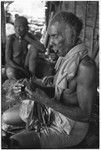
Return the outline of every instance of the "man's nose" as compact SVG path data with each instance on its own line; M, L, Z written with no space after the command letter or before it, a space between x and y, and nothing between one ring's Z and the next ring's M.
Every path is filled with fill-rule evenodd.
M17 32L20 32L20 28L18 26L16 29Z
M51 47L53 45L54 41L52 37L50 37L49 43Z

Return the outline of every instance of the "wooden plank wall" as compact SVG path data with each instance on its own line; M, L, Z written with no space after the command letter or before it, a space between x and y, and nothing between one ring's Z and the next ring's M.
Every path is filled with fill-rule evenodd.
M96 50L98 49L99 45L99 2L97 1L62 1L61 6L61 7L57 8L58 12L59 10L59 8L61 8L60 10L65 10L69 12L73 12L75 14L80 18L83 20L83 29L80 36L82 37L80 38L84 41L87 48L90 56L92 57L96 57L94 55Z

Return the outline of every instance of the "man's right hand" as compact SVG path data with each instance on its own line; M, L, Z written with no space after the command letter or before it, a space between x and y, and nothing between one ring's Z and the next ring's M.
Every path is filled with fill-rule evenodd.
M18 83L18 82L14 84L13 88L13 92L16 94L20 94L22 90L23 87L24 89L24 84Z
M53 86L53 84L54 76L45 76L42 81L43 85L45 85L49 87Z

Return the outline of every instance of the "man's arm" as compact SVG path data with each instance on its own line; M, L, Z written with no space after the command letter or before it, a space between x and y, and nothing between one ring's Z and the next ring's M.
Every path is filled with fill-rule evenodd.
M35 76L35 71L36 65L38 58L38 51L39 50L35 49L33 45L31 45L28 51L28 53L26 57L25 64L25 68L29 68L27 69L31 72L32 76Z
M45 93L47 98L48 95L48 97L53 98L54 96L55 90L54 86L47 87L47 86L42 83L42 81L40 82L36 80L32 80L31 85L32 89L36 90L37 89L38 89Z
M91 112L92 108L92 105L94 101L96 94L96 88L97 90L96 85L96 70L94 66L89 62L87 63L81 64L78 71L77 84L77 95L76 93L77 97L76 98L78 102L78 105L73 105L69 106L68 104L68 106L64 104L60 104L62 103L49 99L51 100L46 99L48 100L43 100L43 103L50 107L51 107L57 111L58 111L68 117L76 121L87 122L88 122ZM67 102L68 100L68 95L67 97Z
M31 34L30 33L26 33L25 37L23 38L27 41L29 41L27 42L34 46L34 48L40 50L40 51L44 51L45 50L44 45Z

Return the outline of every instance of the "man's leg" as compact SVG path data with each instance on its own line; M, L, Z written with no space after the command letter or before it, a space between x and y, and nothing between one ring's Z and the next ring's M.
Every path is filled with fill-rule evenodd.
M15 126L20 125L18 126L23 125L25 124L21 118L20 119L19 113L20 105L15 105L15 106L11 108L4 112L2 118L4 123L10 125L17 125Z
M15 148L19 149L17 148L24 149L33 149L37 148L39 149L39 148L43 149L64 148L67 143L68 137L65 133L57 131L59 130L52 128L45 127L47 128L45 129L44 130L40 132L40 136L38 136L38 133L33 132L35 131L24 131L14 135L10 138L10 148L15 149Z
M32 45L31 44L28 50L28 51L25 62L25 66L27 66L29 70L29 72L33 75L35 75L35 70L38 59L38 50Z
M7 79L15 78L15 69L11 67L7 67L6 70L6 76L9 78Z
M86 136L88 129L88 124L86 124L84 125L83 123L79 122L75 122L75 124L70 134L69 135L65 132L63 128L58 128L58 125L56 128L56 124L54 127L54 125L50 127L47 127L41 131L40 136L41 134L40 138L40 142L42 150L43 149L58 149L62 148L60 149L72 147L79 144L84 138Z
M11 135L10 142L10 147L11 149L18 148L26 149L37 148L42 148L40 147L40 143L39 139L38 134L37 134L33 131L24 131L22 132L21 132L12 136Z

